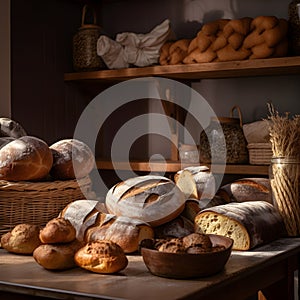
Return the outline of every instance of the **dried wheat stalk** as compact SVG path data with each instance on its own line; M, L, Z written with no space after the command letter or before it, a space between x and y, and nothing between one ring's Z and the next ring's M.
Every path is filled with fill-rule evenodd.
M276 205L283 218L287 232L291 236L295 236L300 234L300 223L299 184L299 168L297 164L289 164L285 165L272 165L273 177L271 180L272 191ZM268 104L270 114L269 119L269 126L270 140L272 147L273 157L292 158L298 160L300 159L300 116L298 115L290 117L289 113L285 113L282 117L274 108L272 104Z

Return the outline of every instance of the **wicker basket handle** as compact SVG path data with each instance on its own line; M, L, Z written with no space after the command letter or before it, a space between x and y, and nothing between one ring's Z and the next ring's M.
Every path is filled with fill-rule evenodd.
M234 110L237 110L240 122L240 124L241 128L243 124L242 119L242 114L240 109L238 105L237 107L236 105L232 107L230 113L230 117L233 117L233 114Z
M84 26L85 25L85 21L87 10L89 7L92 10L93 14L93 24L95 25L97 24L96 11L92 8L86 4L87 5L84 5L82 12L82 17L81 26Z

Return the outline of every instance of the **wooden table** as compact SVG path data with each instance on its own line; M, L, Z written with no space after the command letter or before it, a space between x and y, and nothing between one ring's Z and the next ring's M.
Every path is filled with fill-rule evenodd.
M60 272L48 271L37 264L31 256L25 256L10 254L4 250L0 249L0 299L31 299L35 296L62 299L120 299L145 300L162 299L166 300L181 299L219 299L242 300L254 295L261 290L259 299L271 299L290 300L294 299L294 271L299 268L300 238L286 238L277 240L271 243L249 251L234 251L222 272L210 277L185 280L168 279L151 275L142 261L142 257L138 255L128 255L129 263L126 269L119 274L113 275L104 275L92 273L79 268Z

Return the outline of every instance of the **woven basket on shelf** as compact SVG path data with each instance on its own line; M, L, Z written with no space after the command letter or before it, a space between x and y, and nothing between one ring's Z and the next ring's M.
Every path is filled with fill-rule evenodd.
M272 148L270 143L251 143L247 146L249 153L249 160L250 164L257 165L270 165L272 156L273 155Z
M85 194L92 193L91 188L91 181L89 177L87 177L77 180L56 181L34 182L11 182L0 180L0 236L9 231L16 225L22 223L28 223L43 226L51 219L58 216L59 212L68 204L73 201L86 198Z

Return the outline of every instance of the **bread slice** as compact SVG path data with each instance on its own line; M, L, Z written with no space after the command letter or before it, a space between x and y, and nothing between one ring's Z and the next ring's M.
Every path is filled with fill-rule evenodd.
M230 203L213 207L200 211L195 218L195 232L202 233L223 235L234 239L233 250L248 250L259 245L269 242L283 236L285 232L284 224L281 216L272 204L264 201L247 201L249 202L235 203Z

